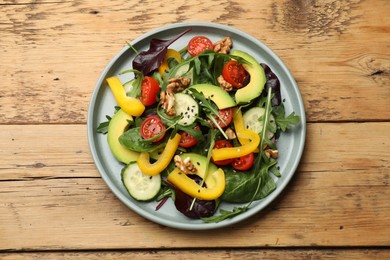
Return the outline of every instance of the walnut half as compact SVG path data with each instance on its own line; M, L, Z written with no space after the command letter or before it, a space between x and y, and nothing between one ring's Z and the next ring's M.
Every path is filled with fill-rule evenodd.
M231 84L224 79L222 75L220 75L217 79L218 82L220 87L226 91L228 91L228 92L233 90L233 88L232 84Z
M195 166L192 163L189 157L188 157L183 160L179 155L175 155L174 157L174 161L177 168L178 167L183 173L187 174L191 174L196 172L197 170Z
M230 50L233 44L233 43L230 37L225 37L219 41L217 41L214 45L214 46L213 50L218 53L229 53Z
M165 109L167 115L170 116L175 116L176 114L176 112L174 108L174 104L175 100L174 95L173 93L167 93L163 91L161 91L160 94L160 101L163 109Z
M170 78L168 81L167 90L165 90L169 93L175 93L180 92L184 90L190 85L191 81L191 79L189 78Z
M265 153L268 158L270 158L270 157L274 159L278 158L278 150L267 149L263 151L265 152Z

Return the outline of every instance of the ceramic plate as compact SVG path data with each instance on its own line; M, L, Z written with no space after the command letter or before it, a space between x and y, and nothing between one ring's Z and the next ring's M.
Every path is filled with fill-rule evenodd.
M90 102L87 125L88 129L88 136L90 147L95 164L102 177L114 194L133 211L147 219L162 225L179 229L196 230L201 230L219 228L234 224L250 217L266 207L280 194L287 185L297 168L304 148L306 125L304 108L300 92L296 83L286 66L270 49L257 39L239 30L223 25L211 23L178 23L159 28L143 35L130 43L139 51L148 49L151 38L170 39L191 27L191 31L172 44L170 47L178 50L183 48L194 35L204 35L208 37L214 42L226 36L230 36L234 43L233 49L237 49L245 51L252 55L259 62L268 64L274 73L278 76L281 83L281 92L287 114L293 111L302 118L300 124L282 135L278 141L279 159L278 165L282 174L281 178L275 178L277 189L266 198L255 202L248 211L231 219L216 223L205 223L200 220L189 219L176 210L173 202L170 198L159 211L155 210L157 202L138 202L129 196L121 181L120 173L123 166L112 155L107 142L107 135L97 133L96 129L100 123L106 121L106 115L112 116L116 102L109 88L105 82L105 78L115 75L124 70L129 69L135 56L134 51L126 45L111 61L106 67L98 80ZM234 206L243 206L244 204L235 204L222 203L219 207L230 211Z

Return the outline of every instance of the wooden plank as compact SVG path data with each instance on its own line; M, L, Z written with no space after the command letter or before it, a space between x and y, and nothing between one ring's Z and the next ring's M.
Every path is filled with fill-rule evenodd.
M384 14L390 10L386 0L376 0L374 4L367 1L326 1L313 5L309 2L291 1L263 1L260 6L247 2L205 1L198 5L189 5L185 0L177 0L168 5L152 0L149 5L159 7L146 12L140 1L90 1L48 2L37 4L18 4L31 2L13 1L0 7L0 30L2 34L0 40L2 67L0 91L0 119L2 123L85 123L90 96L101 72L111 58L124 46L125 42L164 24L186 21L208 21L227 24L251 34L271 47L286 63L297 80L303 95L309 121L365 121L389 120L390 112L388 108L390 72L388 36L390 29L390 18ZM248 26L249 22L257 26Z
M0 125L0 142L1 146L0 153L0 180L24 180L32 178L94 177L99 176L94 165L89 148L86 127L85 125ZM388 172L390 163L389 153L390 147L390 123L346 123L340 124L330 123L308 124L305 151L300 166L300 172L326 172L365 171L375 174Z
M78 177L98 177L99 175L93 162L88 144L87 130L85 125L0 125L1 132L0 141L1 146L0 157L0 173L0 180L11 180L35 178Z
M220 248L251 247L255 245L261 247L316 246L390 246L390 209L389 173L375 174L365 172L349 172L331 173L299 172L286 190L270 207L247 220L230 227L228 236L227 229L208 231L182 231L164 227L144 219L129 209L114 196L101 179L97 178L60 179L25 181L0 181L0 235L0 250L79 250L135 248Z
M341 250L335 249L307 249L245 249L223 250L214 249L212 250L177 250L173 251L169 250L133 251L107 252L63 252L53 253L49 252L31 253L0 253L0 258L4 260L35 259L45 259L49 260L54 259L105 259L172 259L172 260L185 258L189 260L204 259L245 259L249 260L254 259L286 259L290 260L299 259L343 259L347 260L364 259L388 259L390 256L390 251L377 249L345 249Z
M275 246L390 246L390 199L389 178L390 123L326 124L309 124L306 151L299 169L286 190L270 207L248 220L229 228L229 236L226 236L226 229L199 232L174 230L147 221L124 206L111 192L101 178L83 178L98 175L86 150L86 137L82 133L85 126L29 126L29 131L19 131L24 126L0 126L1 132L9 137L2 138L1 170L0 193L0 250L45 250L147 248L169 248L173 246L179 248ZM33 154L12 157L13 149L20 151L30 146L34 139L32 133L38 133L44 137L46 132L53 135L36 141L43 144L25 152ZM19 159L28 158L22 162L27 165L41 163L46 166L39 168L14 167ZM18 139L18 130L23 138ZM75 164L78 155L81 161ZM69 139L64 133L74 137Z

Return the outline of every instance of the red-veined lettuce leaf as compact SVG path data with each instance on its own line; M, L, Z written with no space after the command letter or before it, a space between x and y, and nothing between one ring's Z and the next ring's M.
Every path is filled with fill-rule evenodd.
M183 32L173 39L165 40L154 38L151 40L149 50L140 52L134 59L133 62L133 69L141 71L144 75L148 75L159 67L163 61L167 52L168 47L174 42L185 34L191 30L191 27Z

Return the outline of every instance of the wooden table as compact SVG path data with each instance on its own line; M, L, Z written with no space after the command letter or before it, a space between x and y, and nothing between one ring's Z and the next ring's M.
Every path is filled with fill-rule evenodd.
M182 0L166 1L94 1L4 0L0 5L0 55L1 59L0 88L0 259L38 258L42 259L75 258L85 259L108 258L114 259L140 257L146 258L193 259L209 258L278 259L325 258L358 259L389 259L390 233L390 7L388 0L314 1L272 0L256 1L201 1L197 4ZM271 206L247 220L228 228L201 232L177 230L161 226L138 216L118 200L103 181L94 165L88 145L86 124L89 101L97 80L104 67L125 44L146 32L166 24L186 21L208 21L232 26L256 37L276 52L291 70L302 92L308 120L305 151L297 172L285 191Z

